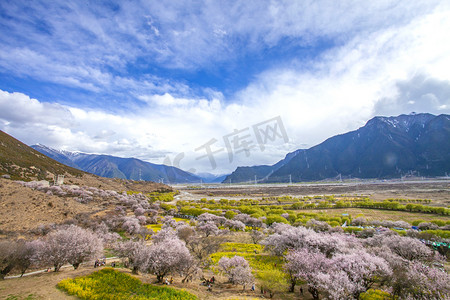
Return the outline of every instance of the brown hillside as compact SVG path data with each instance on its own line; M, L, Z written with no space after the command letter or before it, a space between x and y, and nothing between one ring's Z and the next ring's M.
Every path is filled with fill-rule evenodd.
M132 191L147 193L156 191L163 192L173 191L171 187L160 183L104 178L75 169L62 164L44 155L5 133L0 130L0 174L11 179L0 178L0 234L27 232L40 226L53 223L57 224L73 218L80 214L92 215L101 211L105 212L114 208L114 201L108 199L84 204L78 202L72 197L62 197L48 194L17 184L14 180L30 181L35 180L43 180L52 181L55 174L64 175L64 184L93 187L105 190L112 190L117 192Z
M36 228L41 225L47 225L53 223L57 224L71 218L80 213L92 213L104 209L97 203L83 204L79 203L71 198L64 198L48 194L22 186L19 184L10 180L0 179L0 230L3 234L13 232L24 232Z
M25 181L36 180L47 180L52 181L54 175L65 175L65 183L87 186L91 186L104 189L109 189L117 191L123 191L130 190L143 192L162 191L173 191L170 187L166 185L152 182L141 182L129 180L113 179L100 177L62 164L44 155L16 139L0 130L0 175L8 175L14 180L21 180Z
M66 166L42 154L2 131L0 131L0 175L6 174L11 176L11 179L15 179L28 181L35 179L52 179L54 174L65 174L77 177L82 176L85 172Z
M83 214L83 218L89 218L96 215L103 215L113 211L118 203L114 198L98 198L94 197L93 201L86 203L80 203L71 195L64 196L50 195L44 192L27 187L11 180L0 178L0 238L10 235L24 234L43 225L55 224L59 224ZM120 180L108 179L87 174L80 178L70 178L68 183L70 183L81 186L91 186L106 190L114 190L118 192L127 191L141 191L143 192L164 191L172 190L167 186L150 182L146 183L136 183Z

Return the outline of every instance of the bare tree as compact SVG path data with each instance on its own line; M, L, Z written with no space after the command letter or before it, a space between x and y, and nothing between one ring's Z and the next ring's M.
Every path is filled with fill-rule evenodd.
M36 239L36 241L27 242L22 240L22 241L17 242L16 251L16 257L15 266L20 272L22 277L28 268L33 264L35 255L36 255L37 251L39 248L39 243Z
M250 237L251 237L254 244L258 244L260 241L264 239L265 235L260 231L256 230L252 230L250 233Z
M220 247L220 245L226 241L226 238L223 236L215 236L203 237L196 235L188 239L186 246L190 251L202 264L206 265L208 261L206 261L210 254L217 252Z
M0 279L4 279L4 278L14 267L16 257L15 248L15 243L10 241L0 241Z

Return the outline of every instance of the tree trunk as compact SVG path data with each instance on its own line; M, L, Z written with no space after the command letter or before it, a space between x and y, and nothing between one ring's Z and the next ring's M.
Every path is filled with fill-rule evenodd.
M290 285L289 292L294 292L295 287L296 283L296 280L295 279L291 279L291 283Z
M73 265L75 271L78 267L79 267L80 263L75 263Z
M186 281L186 279L187 281L190 276L190 274L188 274L182 279L182 283L185 283Z
M314 300L319 300L319 293L317 289L312 287L308 287L308 290L311 294Z
M133 274L137 275L138 273L138 267L137 266L133 266L132 273Z
M4 278L12 269L13 268L12 265L9 265L7 266L3 269L1 270L0 275L0 280L3 280Z

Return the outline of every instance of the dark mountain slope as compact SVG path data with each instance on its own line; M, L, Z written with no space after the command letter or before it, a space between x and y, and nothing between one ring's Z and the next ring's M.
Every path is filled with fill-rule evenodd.
M311 181L341 177L378 178L393 178L406 175L429 176L445 176L446 173L450 174L450 115L412 114L393 117L376 117L368 121L366 125L354 131L332 137L312 148L293 152L289 160L285 159L272 166L265 166L246 167L244 172L239 168L228 177L234 182L249 181L249 174L258 174L260 170L271 171L266 176L265 182L289 182L290 175L293 181Z
M274 172L286 164L302 150L297 150L287 154L284 159L271 166L265 165L254 166L248 167L238 167L233 173L229 175L222 181L223 183L238 182L254 182L256 176L257 182L261 182L266 181L269 176Z
M389 178L412 174L422 176L441 176L450 171L450 117L446 115L434 116L430 114L419 114L417 115L403 115L396 117L376 117L372 119L363 127L355 131L333 137L314 147L300 152L288 163L276 171L269 177L268 181L285 181L290 173L294 181L311 180L318 180L335 177L340 174L345 177L372 178Z

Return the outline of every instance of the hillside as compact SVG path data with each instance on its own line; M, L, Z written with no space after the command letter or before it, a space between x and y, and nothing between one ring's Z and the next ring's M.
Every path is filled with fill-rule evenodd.
M93 203L88 205L79 203L72 198L64 198L48 194L22 186L10 180L0 179L0 234L6 234L14 232L25 232L34 229L42 225L57 224L83 213L88 214L105 209L98 203Z
M48 157L33 149L2 131L0 131L0 175L9 175L13 179L27 180L36 179L52 179L54 174L64 174L71 175L75 177L81 177L85 172L64 165Z
M114 179L97 176L63 164L37 151L9 135L0 130L0 175L3 175L13 180L21 180L25 181L36 180L53 180L54 175L65 175L65 183L74 184L84 186L100 187L118 191L129 190L146 192L159 191L172 191L172 188L164 184L152 182L144 182L129 180Z
M74 218L83 214L91 215L101 212L114 210L117 200L113 197L96 197L88 203L81 203L77 200L75 195L68 195L64 193L47 193L21 185L13 180L29 181L34 180L43 180L52 181L54 175L64 175L65 188L74 187L88 191L97 190L114 191L120 193L124 191L133 191L145 193L158 192L173 192L172 187L159 183L107 178L96 176L62 164L42 154L0 130L0 175L6 178L0 178L0 234L8 234L16 232L27 232L41 225L57 224ZM57 186L50 188L58 190Z
M33 145L30 147L60 162L81 170L103 177L151 181L169 183L196 183L200 182L200 178L192 174L175 167L150 163L134 158L124 158L107 155L89 154L77 152L61 151L42 145Z
M311 181L335 178L397 178L408 175L423 176L444 176L450 173L450 115L413 114L394 117L376 117L368 121L366 125L354 131L332 137L320 144L309 149L297 150L292 158L287 162L281 161L267 170L271 170L266 174L265 182L289 182L291 175L292 181ZM234 182L247 181L249 177L241 179L239 168L226 179ZM262 167L248 167L257 171Z

